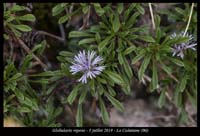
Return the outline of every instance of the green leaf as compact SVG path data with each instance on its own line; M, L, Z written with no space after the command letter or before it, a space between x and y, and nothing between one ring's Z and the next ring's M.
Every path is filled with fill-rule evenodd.
M150 36L139 36L141 37L137 37L140 39L147 42L151 42L154 43L156 41Z
M99 25L94 25L89 28L89 32L94 33L99 33L100 29L101 31L101 26ZM99 22L100 25L102 22Z
M118 47L116 51L118 52L118 53L123 51L124 49L124 45L122 44L124 44L121 38L118 38L118 43L117 41Z
M16 26L11 25L14 27L10 27L10 28L14 34L18 37L22 37L20 36L22 35L20 31L19 31L14 28Z
M100 7L102 6L98 3L93 3L96 13L100 16L102 16L105 12L103 8Z
M184 10L178 7L176 7L175 10L180 14L185 16L185 14Z
M13 98L17 97L14 95L16 94L13 94L8 97L7 98L6 102L8 103L9 102L13 100Z
M126 58L125 61L125 62L123 66L127 75L129 78L130 79L132 79L133 75L131 67L128 62Z
M10 89L14 91L16 89L16 85L17 85L16 81L11 81L13 82L9 82L8 85Z
M38 44L33 47L32 52L33 52L41 50L44 45L42 44Z
M124 8L124 4L122 3L118 3L117 10L119 14L121 14Z
M76 117L76 126L78 127L82 127L83 123L83 119L82 108L82 104L79 104L78 107Z
M182 104L182 93L180 93L179 89L178 91L179 87L177 86L175 91L174 94L174 101L177 107L180 107Z
M55 16L59 14L63 11L64 11L64 8L60 5L62 4L57 4L52 10L52 16Z
M61 7L64 7L68 5L70 3L61 3Z
M60 17L58 21L58 24L62 24L66 22L69 18L69 16L67 15L63 15L65 16Z
M115 14L113 24L113 28L114 32L118 32L119 29L121 25L120 23L119 16L118 14Z
M37 102L37 100L36 99L32 99L32 109L36 111L40 110L39 109Z
M13 27L19 30L24 32L28 32L32 30L32 28L26 25L12 25Z
M122 87L122 91L127 95L131 95L131 89L129 84L124 85Z
M145 11L143 7L138 4L136 7L136 8L140 14L144 15Z
M176 37L172 39L170 39L170 44L176 44L174 43L179 44L186 42L190 41L188 40L190 39L186 36L187 37Z
M74 54L68 51L63 51L59 52L59 55L66 57L70 57L74 56Z
M104 87L100 84L99 83L98 90L99 95L102 95L105 91Z
M180 123L184 123L188 122L188 115L185 109L182 108L180 114L179 119L178 119Z
M85 5L87 6L83 6L82 10L84 14L88 13L89 9L89 6Z
M137 56L133 58L131 63L134 64L144 57L145 55L145 51L144 50L140 52Z
M73 60L73 58L69 57L59 56L55 57L58 58L56 59L63 63L68 63L68 64L72 62Z
M101 111L102 119L104 124L108 124L109 120L109 116L105 106L104 102L103 102L101 97L99 97L100 111Z
M30 14L27 14L23 16L17 17L17 19L25 21L35 21L36 19L34 15Z
M120 84L124 84L124 82L121 76L118 74L114 72L110 71L105 71L105 72L115 83Z
M8 23L16 19L14 16L10 16L6 21L6 23Z
M93 37L94 35L90 33L83 31L71 31L69 34L69 38L75 38L78 37L76 38L83 37Z
M116 96L116 92L114 91L112 87L108 86L107 85L108 91L110 94L110 95L115 96Z
M155 25L156 25L156 28L157 30L156 30L156 33L157 33L156 35L159 36L160 39L160 36L159 35L157 35L158 33L161 33L161 30L160 30L160 20L161 20L159 15L155 15ZM158 32L157 32L158 31ZM160 32L159 32L160 31Z
M99 43L98 48L98 49L100 52L104 49L106 45L108 45L112 37L113 36L108 36L110 37L106 37L103 41Z
M161 36L161 31L159 27L160 26L156 27L156 42L159 43Z
M162 91L158 100L158 105L161 109L165 103L166 98L165 94L165 90L162 90Z
M15 94L19 100L24 101L25 98L23 94L19 89L15 89L14 94L15 92Z
M46 76L44 77L49 76L54 76L55 75L54 72L50 71L46 71L38 74L30 75L28 76L34 77L38 77L39 76L43 77Z
M130 18L125 25L129 28L132 26L133 26L134 23L135 25L136 19L140 14L139 12L135 12Z
M18 73L16 74L8 80L11 81L12 81L17 79L23 76L22 75L21 73Z
M63 109L64 108L59 107L54 111L53 118L55 118L62 113Z
M25 10L25 7L23 6L15 5L11 7L10 11L12 12L21 11Z
M122 112L124 111L124 107L123 107L122 103L121 103L116 99L107 93L105 93L106 96L110 102L111 102L114 107Z
M197 105L197 100L193 97L192 96L187 90L186 92L188 97L193 106L196 107Z
M21 102L25 104L28 106L32 107L33 104L32 103L31 99L30 99L27 97L25 97L24 101Z
M93 43L97 40L94 38L85 38L87 39L83 39L79 41L78 45L89 44Z
M46 95L48 95L54 90L57 85L57 83L56 83L52 85L51 85L46 92Z
M101 37L99 33L96 33L95 35L95 39L97 42L98 43L102 42L101 41Z
M182 92L183 92L186 86L187 82L187 76L184 76L181 80L179 87L179 91Z
M107 84L107 81L105 79L98 77L97 76L97 81L104 84Z
M136 48L135 46L132 46L128 48L122 53L125 55L127 55L134 51Z
M104 79L106 79L108 85L112 86L112 87L116 84L114 82L110 77L103 73L102 75Z
M168 74L170 75L172 73L172 69L164 64L162 61L159 61L163 70Z
M128 19L130 14L135 7L136 5L136 3L131 3L129 7L124 11L124 18L125 22L127 22L127 18Z
M177 59L169 57L167 57L168 59L177 65L181 67L184 67L184 63L181 61Z
M125 37L130 40L134 40L138 38L140 36L133 34L129 34L126 36ZM134 45L133 44L133 43L129 41L126 43L130 46Z
M74 101L77 95L80 88L80 84L76 86L75 86L68 97L67 100L69 103L70 104L72 104Z
M32 110L27 107L20 107L19 106L18 111L24 113L32 112Z
M153 91L157 88L158 84L158 77L157 72L157 68L155 63L153 63L153 73L151 83L152 84L151 88L152 86L151 91Z
M138 72L139 81L140 80L142 80L144 74L149 64L151 57L150 55L147 55L144 59L142 63Z
M119 52L118 55L118 60L121 66L124 62L124 59L122 55L122 52Z
M84 101L87 94L87 90L82 90L81 94L79 98L79 104L82 104L83 100Z
M10 37L6 34L3 34L3 38L6 40L10 39L8 38Z
M49 83L49 79L42 79L44 78L37 80L28 80L29 82L43 84L48 84Z
M155 60L158 61L162 60L161 59L160 55L161 57L161 54L157 52L158 53L155 53L154 57L155 55Z

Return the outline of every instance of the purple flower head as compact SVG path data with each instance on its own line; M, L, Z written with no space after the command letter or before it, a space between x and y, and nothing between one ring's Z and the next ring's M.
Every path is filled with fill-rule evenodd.
M184 32L182 32L179 34L174 33L170 36L170 40L171 39L178 37L187 37L189 38L187 42L184 42L179 44L175 44L173 49L172 50L173 53L172 56L176 56L174 55L181 57L183 60L184 56L184 50L186 50L190 48L190 49L195 50L197 50L193 47L197 45L198 44L194 42L194 38L193 36L188 34L187 32L185 35L186 36L182 36L184 35Z
M70 66L70 73L71 71L73 75L79 72L83 73L82 77L77 81L84 83L87 83L87 78L93 79L91 78L96 78L96 76L101 74L101 73L105 68L106 67L101 65L103 60L103 58L99 56L96 55L96 52L92 51L92 52L89 51L87 52L86 53L84 49L81 53L81 51L76 55L74 57L74 62L71 63L74 65Z

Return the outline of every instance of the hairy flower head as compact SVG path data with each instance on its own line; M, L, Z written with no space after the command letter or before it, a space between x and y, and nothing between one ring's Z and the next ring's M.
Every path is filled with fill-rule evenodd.
M90 78L90 79L95 78L96 78L96 76L101 74L101 73L105 68L106 67L102 65L103 58L101 56L97 56L96 53L97 52L91 51L85 52L85 50L81 51L83 52L80 51L76 56L75 54L72 64L74 64L70 66L70 73L71 71L73 75L79 72L83 74L81 78L77 81L84 83L87 83L87 79Z
M184 32L182 32L179 34L173 33L170 37L170 39L173 39L177 37L188 37L188 41L178 44L175 44L172 50L173 54L171 55L176 56L174 55L181 57L183 60L184 56L184 50L186 50L190 48L190 49L195 50L197 50L193 47L197 45L198 44L194 42L194 38L191 34L190 36L187 32L184 36Z

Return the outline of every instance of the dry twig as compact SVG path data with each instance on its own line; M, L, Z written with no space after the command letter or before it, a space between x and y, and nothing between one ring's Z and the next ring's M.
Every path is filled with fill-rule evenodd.
M33 58L45 69L47 69L47 67L37 56L33 53L32 52L23 41L19 38L17 38L17 40L21 46L28 54L32 54Z

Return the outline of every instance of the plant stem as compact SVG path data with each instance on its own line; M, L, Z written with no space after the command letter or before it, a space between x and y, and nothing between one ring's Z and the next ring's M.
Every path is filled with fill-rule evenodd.
M32 54L33 58L45 69L47 69L47 67L37 56L33 53L32 52L23 41L19 38L17 38L18 41L21 46L28 54Z
M152 20L153 29L155 29L155 25L153 12L152 7L150 2L149 4L149 8Z
M191 9L188 21L185 31L183 35L184 36L185 36L189 27L189 26L191 19L192 15L194 6L194 3L192 3Z
M37 31L41 34L46 35L50 37L54 38L62 42L64 41L64 39L55 35L49 33L44 31Z
M62 38L64 43L66 43L66 39L65 41L66 36L65 31L63 25L64 24L59 24L59 27L61 35Z

